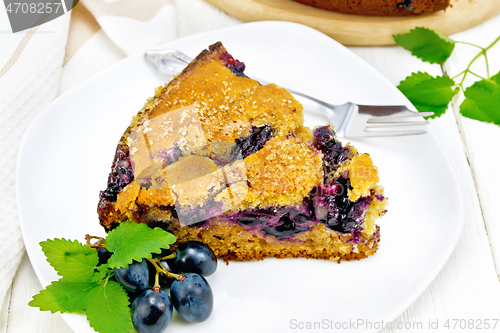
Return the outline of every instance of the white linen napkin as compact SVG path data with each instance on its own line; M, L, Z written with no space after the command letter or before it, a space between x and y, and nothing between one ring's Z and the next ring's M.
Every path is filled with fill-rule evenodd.
M126 0L81 0L70 12L42 25L17 33L12 33L6 11L0 5L0 136L0 241L0 313L3 313L2 306L22 257L25 254L16 205L15 180L16 161L22 134L33 119L38 114L61 92L78 83L85 78L132 54L142 52L149 48L173 39L177 37L176 13L174 0L150 0L146 1Z

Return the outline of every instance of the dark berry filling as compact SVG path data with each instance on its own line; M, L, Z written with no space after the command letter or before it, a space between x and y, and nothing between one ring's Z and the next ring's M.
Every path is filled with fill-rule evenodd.
M308 222L306 221L298 222L301 220L294 220L289 213L282 216L279 220L279 225L275 226L271 226L267 225L262 228L264 232L270 235L274 236L278 238L282 238L292 236L298 233L309 230L311 227L304 226L300 226L297 224Z
M313 144L316 149L320 150L323 154L323 167L326 181L328 175L333 174L337 169L340 163L344 162L349 158L350 154L349 148L342 146L341 142L336 142L334 132L329 126L325 126L317 128L313 131L314 139Z
M319 222L324 224L331 229L343 233L355 233L362 230L363 217L371 201L370 197L361 198L355 202L350 201L347 194L349 189L352 189L349 179L341 177L330 186L326 186L316 187L298 208L290 208L278 207L262 209L254 209L236 213L230 217L231 220L240 224L251 230L261 230L267 234L282 239L309 230L315 224Z
M233 73L234 75L242 77L246 77L243 72L244 72L245 68L245 64L236 59L235 59L226 51L224 51L220 56L220 58L225 64Z
M312 200L316 219L331 229L343 233L348 233L361 230L362 218L371 201L371 197L361 198L354 202L350 201L348 197L348 190L353 190L350 181L351 180L341 177L338 180L334 181L332 185L321 187L315 190L316 193L309 194Z
M116 150L111 172L108 178L108 184L106 189L102 192L102 196L103 196L108 200L113 202L116 201L118 193L127 185L131 183L134 178L133 168L130 159L129 151L122 145L118 145Z
M236 218L237 221L242 224L248 226L256 226L265 223L268 219L269 218L265 218L265 215L254 212L249 212L240 217Z
M404 0L404 1L397 3L396 6L398 8L404 8L411 11L412 10L414 10L413 4L413 0Z
M371 201L370 197L361 198L354 202L350 201L347 194L349 189L352 189L349 179L341 177L331 185L316 187L298 208L289 208L279 207L249 210L237 213L230 217L231 220L240 224L251 230L261 230L267 234L282 239L309 230L314 224L319 222L324 224L332 230L342 233L355 233L362 230L363 217Z
M272 136L273 132L273 127L266 125L259 127L252 127L249 137L240 138L235 141L236 144L231 153L232 160L239 158L241 153L241 158L245 158L250 155L255 153L264 147L265 144L269 141Z
M309 230L313 223L310 211L304 205L298 209L292 208L285 208L281 207L261 209L249 210L237 213L231 216L231 220L239 223L251 229L264 231L266 234L281 238L289 237L301 232Z
M240 212L232 216L231 219L240 223L247 226L255 226L268 223L268 221L278 218L285 214L287 212L282 208L276 208L270 207L272 208L261 208L253 210L249 210Z

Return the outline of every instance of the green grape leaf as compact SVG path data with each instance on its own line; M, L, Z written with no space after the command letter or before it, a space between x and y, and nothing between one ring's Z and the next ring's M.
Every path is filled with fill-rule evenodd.
M464 91L465 98L460 107L460 113L464 116L473 119L498 125L500 125L500 72L489 79L484 79L476 82Z
M65 277L67 281L90 281L90 280L94 274L94 269L98 263L98 255L96 251L91 248L76 241L72 241L63 239L55 239L41 242L40 244L48 262L61 276Z
M404 80L399 83L398 88L420 112L426 111L430 111L434 112L434 115L428 118L433 118L441 116L446 110L454 95L459 91L458 87L453 89L455 82L450 78L446 76L440 76L434 77L427 73L417 72L419 73L413 73Z
M128 333L132 328L132 324L130 312L128 294L117 282L109 281L105 284L100 284L89 292L86 314L90 324L97 332L104 333Z
M88 296L92 289L99 285L95 282L80 282L66 281L66 278L61 278L60 280L54 281L38 294L34 295L32 301L28 302L30 306L40 308L41 311L50 311L53 313L58 312L63 313L67 312L74 313L82 313L86 311L86 308Z
M142 223L128 222L124 222L108 233L106 240L106 248L114 254L109 258L108 262L109 268L116 268L127 267L133 260L140 261L144 258L151 258L153 253L160 253L162 249L168 249L170 245L175 242L175 236L159 228L153 229Z
M410 51L415 56L427 62L434 63L442 63L448 59L452 52L455 46L455 41L445 36L430 29L419 27L416 28L407 33L403 34L393 35L394 40L397 44Z

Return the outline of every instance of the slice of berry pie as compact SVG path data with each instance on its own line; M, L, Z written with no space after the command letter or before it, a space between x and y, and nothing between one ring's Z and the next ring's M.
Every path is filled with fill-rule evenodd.
M157 88L155 95L134 118L118 143L106 189L100 193L98 212L101 225L108 231L124 221L133 221L163 228L175 234L179 242L198 240L210 246L218 257L228 260L248 260L269 257L300 257L336 260L361 259L376 253L380 236L375 220L385 213L386 202L382 187L378 185L378 172L368 154L360 154L350 145L343 146L337 139L332 125L311 130L303 125L302 107L289 92L272 84L264 85L244 75L244 64L233 58L219 42L205 50L175 78L163 87Z

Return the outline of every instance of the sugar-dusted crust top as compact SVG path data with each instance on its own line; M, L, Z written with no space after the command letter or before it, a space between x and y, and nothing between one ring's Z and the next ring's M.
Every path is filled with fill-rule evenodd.
M294 136L277 136L270 140L264 148L246 158L245 163L247 170L247 176L250 186L247 196L242 203L242 207L257 207L296 205L301 203L312 189L323 181L322 162L322 155L316 151L312 150L310 146Z

